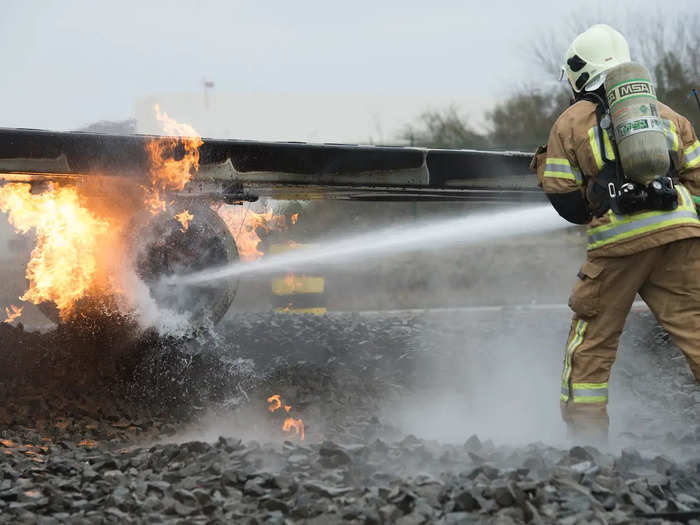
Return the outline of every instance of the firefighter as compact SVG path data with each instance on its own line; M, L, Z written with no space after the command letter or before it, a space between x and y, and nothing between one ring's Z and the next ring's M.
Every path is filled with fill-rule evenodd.
M567 51L564 68L574 95L572 105L560 115L551 130L546 147L538 148L531 167L536 170L539 183L558 213L572 223L588 225L587 259L579 271L568 303L574 314L565 350L560 397L561 412L570 436L589 441L607 441L609 421L607 410L609 377L624 324L636 295L640 295L658 320L682 350L695 377L700 379L700 225L695 206L700 203L700 144L689 121L660 102L638 108L649 115L643 123L614 125L610 118L623 118L605 78L631 62L627 41L621 34L608 25L595 25L576 37ZM645 162L644 142L630 153L630 146L620 147L623 141L640 140L645 125L655 127L665 146L667 172L642 181L629 179L623 168L638 160ZM654 90L650 82L646 90L650 97ZM630 104L642 99L626 98Z

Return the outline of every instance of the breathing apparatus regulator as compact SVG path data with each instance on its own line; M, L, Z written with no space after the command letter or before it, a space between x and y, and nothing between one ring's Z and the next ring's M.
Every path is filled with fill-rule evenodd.
M655 89L647 68L630 60L628 44L622 35L609 26L596 25L577 37L569 48L565 69L577 100L586 99L595 103L598 123L596 140L602 155L603 167L599 174L590 181L587 188L587 197L594 216L601 216L610 209L616 214L627 214L643 210L674 210L678 204L678 193L674 185L677 171L677 159L669 153L662 120L659 113Z

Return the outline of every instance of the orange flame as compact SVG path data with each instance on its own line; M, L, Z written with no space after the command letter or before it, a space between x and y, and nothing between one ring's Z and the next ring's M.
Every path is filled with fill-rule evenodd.
M106 220L99 218L82 205L77 190L71 187L50 186L48 190L38 194L31 194L30 184L14 183L0 187L0 210L9 214L9 221L18 232L25 233L35 228L37 241L26 270L26 277L29 281L29 288L20 299L37 304L47 301L55 303L63 319L69 314L76 301L82 297L91 286L97 270L97 255L102 236L107 233L110 225Z
M179 123L160 110L159 104L155 104L154 110L165 134L172 137L155 138L146 145L146 150L150 158L150 187L146 189L147 193L145 202L152 214L156 215L165 210L167 205L162 195L167 191L181 191L190 180L193 173L199 169L199 147L204 143L198 133L188 124Z
M283 424L282 430L288 433L292 432L298 436L302 442L305 438L305 430L303 420L299 418L287 417ZM276 394L267 398L267 402L271 405L267 407L269 412L273 413L283 407L288 414L292 409L291 405L283 405L280 394Z
M294 226L297 223L299 215L299 213L295 213L291 215L291 222Z
M181 230L183 233L189 229L189 223L193 220L194 216L188 210L184 210L182 213L175 215L175 219L180 222L182 226Z
M285 215L278 215L270 210L258 214L250 209L239 206L220 206L217 211L234 237L239 253L240 259L245 262L255 261L265 254L258 248L261 241L258 231L266 233L272 231L287 230L287 225Z
M290 272L284 277L284 281L286 286L291 293L295 293L299 291L304 289L305 283L305 277L302 275L297 275Z
M267 400L268 403L271 403L268 409L270 412L274 412L280 408L282 404L281 402L280 395L276 394L277 395L270 396Z
M285 420L283 427L283 432L293 432L303 441L305 438L305 431L303 421L300 419L295 419L290 417Z
M7 318L3 322L7 323L11 323L21 316L23 311L23 307L18 307L14 305L10 305L10 307L5 307L5 311Z

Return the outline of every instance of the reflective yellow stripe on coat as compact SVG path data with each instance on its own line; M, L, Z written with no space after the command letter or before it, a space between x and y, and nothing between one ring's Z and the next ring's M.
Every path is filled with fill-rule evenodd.
M588 133L590 146L594 156L597 168L599 171L603 169L604 165L604 154L607 159L614 160L615 156L611 141L610 140L607 133L601 130L597 127L590 128ZM601 135L602 137L602 144L601 141Z
M696 140L692 145L687 148L683 150L684 157L684 161L682 169L691 169L700 166L700 141Z
M559 158L551 157L546 160L545 170L542 176L547 177L571 180L580 185L582 182L582 176L580 171L576 167L571 165L568 159L564 158Z
M677 152L679 149L679 141L678 136L674 122L663 118L662 123L664 134L666 138L668 149Z
M591 250L643 234L671 226L689 224L700 224L694 202L688 191L681 185L676 185L679 196L679 206L673 211L653 211L630 215L615 215L612 211L608 211L609 223L589 228L587 249Z

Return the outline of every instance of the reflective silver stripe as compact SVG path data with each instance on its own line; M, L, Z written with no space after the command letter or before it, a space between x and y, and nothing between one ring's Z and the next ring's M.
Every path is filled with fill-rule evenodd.
M662 119L662 124L664 132L667 142L668 148L676 152L679 148L678 137L673 128L675 127L671 121L666 119Z
M588 389L581 389L573 388L573 397L597 397L601 396L608 397L608 388Z
M571 163L567 159L554 158L550 159L547 159L546 168L557 169L557 171L567 171L571 174Z
M549 161L549 159L546 163L545 169L548 170L563 172L569 173L573 173L571 165L568 162L564 163L560 161Z
M555 160L549 160L546 162L544 175L545 177L552 173L554 174L550 176L556 176L556 174L571 174L577 183L582 183L582 176L580 171L576 168L570 165L569 161Z
M684 155L684 159L685 161L684 166L688 166L689 165L699 157L700 157L700 146L699 144L698 146L696 141L695 149L689 153L688 153Z
M580 184L583 180L581 172L576 168L574 167L572 167L572 169L576 182Z
M600 134L601 132L603 136L604 152L603 158L611 161L615 160L615 154L612 146L612 142L608 131L600 129Z
M697 222L698 217L697 212L688 210L678 210L653 216L638 220L633 220L627 223L623 223L609 229L602 231L589 233L588 238L588 243L591 244L606 240L635 230L646 228L653 225L680 219L696 219L692 222Z
M568 344L565 351L564 367L562 374L561 394L563 400L569 400L569 381L571 373L571 359L574 352L580 345L583 341L588 322L581 319L579 319L574 328L574 336Z
M597 125L593 130L593 135L594 135L597 146L597 151L599 152L600 158L603 162L603 166L606 157L605 154L604 147L601 141L600 133L600 129Z

